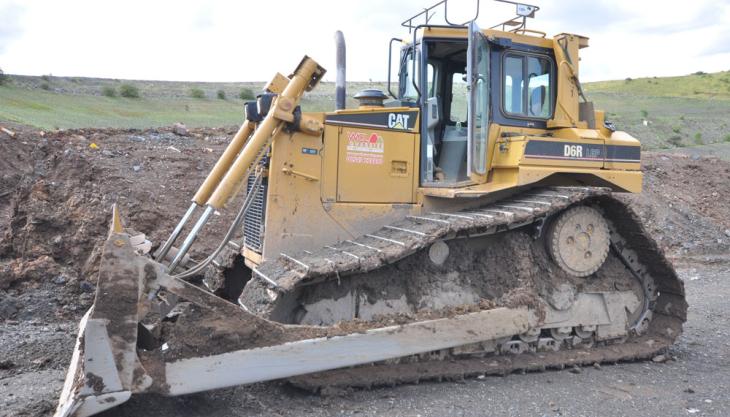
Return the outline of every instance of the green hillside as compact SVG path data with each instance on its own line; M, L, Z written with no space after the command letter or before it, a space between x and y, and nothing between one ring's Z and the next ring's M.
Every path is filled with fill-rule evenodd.
M646 96L663 97L702 98L726 100L730 100L730 71L715 73L709 73L699 72L688 76L640 78L636 79L629 78L619 81L607 81L595 82L586 84L586 91L593 93L609 93L626 94Z
M46 129L82 127L128 127L141 128L169 125L179 121L191 126L238 125L242 118L242 100L238 97L243 89L259 90L264 82L221 83L117 80L109 79L47 76L40 77L11 75L0 89L0 119L31 125ZM645 78L585 83L584 88L589 99L595 102L596 108L606 110L608 119L641 140L645 149L666 149L717 144L721 147L730 140L730 71L710 74L698 73L681 77ZM334 84L324 81L316 90L305 95L303 102L304 109L315 112L334 109ZM383 83L357 83L348 84L348 95L368 87L386 89ZM139 98L120 98L119 93L125 83L139 90ZM113 89L115 96L110 98L102 94ZM193 98L194 89L204 98ZM348 106L356 106L354 100L349 99ZM217 98L220 90L226 99Z
M627 131L641 140L646 149L664 149L726 142L730 142L730 71L711 74L699 73L680 77L646 78L588 83L584 86L587 96L596 103L596 107L606 110L608 119L612 120L620 129Z

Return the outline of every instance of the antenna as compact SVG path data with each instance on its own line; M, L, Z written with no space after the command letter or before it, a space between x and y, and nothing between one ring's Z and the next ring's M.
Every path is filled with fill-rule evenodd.
M502 27L502 31L506 31L508 26L513 28L509 30L513 32L525 31L527 18L534 18L536 12L541 9L537 6L508 0L496 0L494 1L516 5L516 17L491 27L492 30L500 26Z

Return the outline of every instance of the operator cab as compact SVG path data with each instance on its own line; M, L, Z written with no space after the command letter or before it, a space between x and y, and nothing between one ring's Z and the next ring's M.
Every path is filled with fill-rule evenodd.
M416 102L420 100L419 107L423 108L422 142L421 146L426 148L425 156L427 164L426 176L421 182L432 183L451 184L468 181L467 166L467 127L468 123L467 100L467 42L460 40L422 42L425 52L425 80L422 98L413 82L410 70L413 66L414 48L406 48L401 72L399 93L401 100Z
M410 105L421 109L420 183L422 187L460 187L488 181L489 162L496 139L489 136L489 123L526 128L546 128L554 112L556 68L553 49L513 41L512 33L520 33L514 29L509 32L495 30L482 31L473 20L464 25L444 25L413 25L416 15L403 23L413 32L413 42L405 43L400 52L397 94L391 93L396 99L392 105ZM518 18L522 19L522 29L526 18L533 16L538 7L518 4Z

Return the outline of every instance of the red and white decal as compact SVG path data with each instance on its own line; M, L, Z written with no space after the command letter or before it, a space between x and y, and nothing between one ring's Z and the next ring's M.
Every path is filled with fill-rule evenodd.
M384 146L384 141L383 137L375 133L370 134L358 132L349 132L347 135L348 141L346 151L346 161L350 163L372 165L381 165L383 162Z

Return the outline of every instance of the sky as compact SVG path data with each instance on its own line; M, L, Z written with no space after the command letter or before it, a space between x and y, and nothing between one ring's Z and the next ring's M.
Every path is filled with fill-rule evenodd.
M347 44L347 78L353 81L386 80L387 74L388 40L409 35L399 23L437 0L267 0L245 1L203 0L124 0L0 0L0 66L6 73L35 75L80 76L132 79L194 81L262 81L270 79L275 72L290 73L305 53L330 70L325 79L332 81L335 76L334 31L343 30ZM563 32L580 34L590 38L590 47L581 51L581 80L588 81L688 74L698 71L712 72L730 70L730 0L661 1L655 0L531 0L542 9L528 23L528 28L539 29L551 36ZM478 25L487 28L513 16L514 5L482 0ZM449 0L449 17L453 22L470 20L476 0ZM444 13L438 12L431 21L441 23Z

